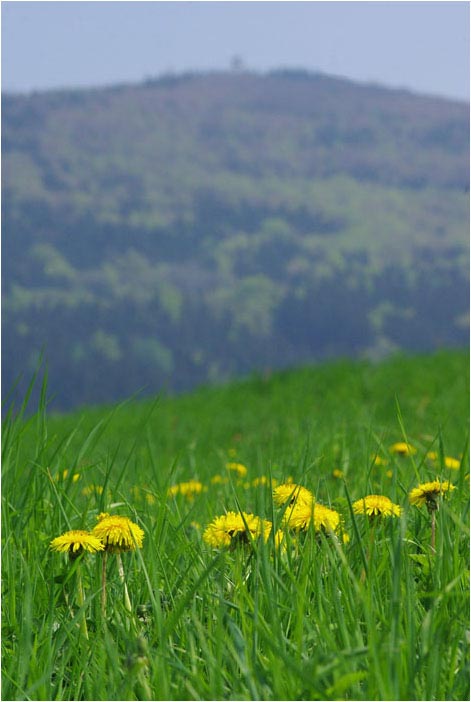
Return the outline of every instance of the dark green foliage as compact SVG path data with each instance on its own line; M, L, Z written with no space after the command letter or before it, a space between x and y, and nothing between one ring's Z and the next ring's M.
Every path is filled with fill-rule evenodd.
M335 355L360 354L378 358L394 349L426 350L443 346L465 346L468 341L468 108L464 104L354 83L304 71L278 70L263 76L249 73L188 74L147 80L143 85L3 97L3 373L4 386L9 389L20 372L30 373L42 347L50 366L50 385L59 407L116 399L142 388L183 390L203 381L218 381L249 370L279 367Z

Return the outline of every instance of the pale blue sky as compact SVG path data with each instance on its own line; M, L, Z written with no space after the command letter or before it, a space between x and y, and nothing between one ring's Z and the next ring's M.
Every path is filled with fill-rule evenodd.
M168 71L227 69L234 55L241 56L247 68L263 71L279 67L300 67L392 87L405 87L413 91L469 100L469 2L197 2L22 2L4 0L1 4L2 26L2 90L7 91L25 91L64 87L98 86L122 82L138 82L148 76L156 76Z

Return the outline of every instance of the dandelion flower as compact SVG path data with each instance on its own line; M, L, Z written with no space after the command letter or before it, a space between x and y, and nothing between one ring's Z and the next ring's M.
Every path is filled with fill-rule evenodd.
M274 536L274 540L276 548L282 547L283 551L286 551L286 544L284 540L284 532L280 529L279 529L275 532Z
M459 460L455 458L448 456L444 456L444 467L450 469L455 470L459 470L461 464ZM435 451L431 451L427 453L427 457L432 461L438 461L439 455Z
M425 504L430 511L437 509L437 500L440 495L455 489L455 486L448 481L441 482L438 480L421 484L417 487L412 489L409 494L409 501L411 504L419 507Z
M111 516L107 513L101 513L98 517L98 523L93 530L93 534L104 544L106 551L119 553L123 551L127 551L136 549L136 547L141 548L144 536L144 531L136 524L126 517L118 516Z
M217 517L208 525L203 534L203 540L209 545L214 547L229 546L238 543L250 543L251 539L255 539L262 535L265 541L268 539L272 526L270 522L252 514L248 514L244 512L240 513L229 511L227 514Z
M282 506L288 502L291 506L296 502L311 506L314 501L314 496L307 488L293 483L285 483L276 487L273 493L273 501L278 506Z
M416 453L416 449L408 443L404 442L397 442L390 446L389 451L393 453L403 456L407 456L412 455Z
M213 484L225 484L230 480L226 477L224 477L218 474L216 474L211 478L210 483Z
M288 509L283 518L283 525L287 526L299 531L306 531L312 523L315 532L335 532L340 526L340 514L334 510L317 503L312 502L311 504L298 502L292 508Z
M82 495L86 496L97 495L102 495L103 493L103 486L92 484L83 488L82 493Z
M259 487L257 486L269 485L269 479L265 476L261 476L252 480L251 485L249 482L248 486Z
M70 530L52 540L50 544L50 549L60 552L68 552L71 558L75 558L85 551L95 553L104 550L102 542L94 535L84 530Z
M344 477L344 475L343 471L337 468L335 468L332 473L332 476L335 478L340 479Z
M382 457L376 454L373 459L373 464L376 466L384 466L388 464L388 461Z
M270 486L270 485L274 487L278 485L278 481L274 478L270 479L269 477L263 475L261 476L253 479L251 483L247 484L253 486L251 487L266 486Z
M365 514L370 517L377 517L375 516L387 517L391 516L398 517L401 513L401 507L393 503L388 497L381 495L369 495L354 502L352 506L355 514Z
M438 497L446 492L452 491L456 487L448 481L443 481L435 480L435 481L424 483L411 490L409 494L409 502L413 505L419 507L425 504L430 515L431 519L431 549L435 553L435 536L436 526L435 513L438 508Z
M228 470L236 472L238 476L242 478L246 476L247 474L247 468L243 464L235 462L230 462L225 465Z
M135 501L140 501L145 500L149 505L155 504L157 500L150 490L146 487L133 486L129 489Z
M50 544L50 549L60 552L65 552L69 554L69 559L73 561L86 551L94 553L104 550L104 546L101 541L92 534L84 530L70 530L52 540ZM81 572L80 567L77 567L76 576L76 595L78 607L84 607L85 599ZM85 609L80 616L80 629L85 638L89 638L86 620Z
M180 494L191 500L196 495L206 490L206 489L200 481L194 480L189 480L191 481L184 482L171 486L168 490L168 495L174 497L179 494Z
M56 475L56 480L61 480L65 481L67 478L69 474L69 470L68 469L64 469L61 474ZM80 474L76 473L75 472L72 476L72 480L75 484L80 478Z

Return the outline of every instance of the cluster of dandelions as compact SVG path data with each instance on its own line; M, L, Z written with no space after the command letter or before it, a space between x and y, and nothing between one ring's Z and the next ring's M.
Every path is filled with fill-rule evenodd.
M244 464L236 462L228 462L226 465L226 474L222 475L218 473L212 476L209 482L209 486L195 478L171 485L167 490L167 496L171 498L182 496L191 502L197 497L207 492L210 486L221 485L226 485L234 479L237 486L246 489L263 486L274 486L278 484L277 478L269 478L264 475L250 479L247 477L248 469Z
M289 528L297 532L306 531L312 526L316 533L324 533L341 535L346 537L343 527L343 522L338 512L316 502L312 493L305 487L291 483L287 483L276 486L273 492L273 502L279 507L285 507L285 511L281 521L282 528L277 530L273 535L275 546L284 545L284 528ZM231 511L217 517L206 527L202 539L213 548L229 547L233 548L240 544L250 544L260 538L266 543L273 531L273 524L268 520L242 511L238 513Z
M244 512L237 513L230 511L225 514L217 517L208 525L203 535L203 540L213 547L221 547L234 546L241 543L248 544L261 537L267 542L272 530L272 523L255 515ZM282 536L278 534L278 539Z
M349 536L345 529L344 519L339 512L318 502L312 492L304 486L290 482L279 485L273 489L273 503L282 510L281 527L275 534L275 544L280 545L283 541L284 529L289 529L297 533L313 530L317 536L324 535L338 537L344 544L349 542ZM252 543L261 537L266 543L273 529L272 523L255 515L242 512L238 513L231 511L215 518L206 528L203 534L203 540L213 548L234 547L240 544ZM439 505L439 498L456 488L450 481L436 481L423 483L412 489L408 496L410 504L419 507L425 505L432 517L431 549L435 550L435 513ZM396 518L401 516L403 508L384 495L370 494L353 502L352 507L354 515L366 515L371 525L387 518Z
M102 570L101 607L104 616L106 611L106 576L107 554L114 554L117 560L119 576L124 588L124 603L128 611L132 610L125 578L124 569L121 557L121 553L135 550L143 546L144 532L141 527L126 517L102 513L97 516L97 523L91 531L81 530L70 530L53 539L49 545L52 550L68 554L70 560L74 561L80 556L87 553L95 554L100 553L103 557ZM77 564L77 603L82 609L85 602L80 564ZM85 615L81 619L81 630L88 639Z
M292 483L284 483L275 488L273 492L273 500L275 505L283 509L282 526L298 532L307 531L313 527L315 534L341 535L343 540L347 542L348 536L344 530L342 517L337 511L317 502L312 492L303 486Z

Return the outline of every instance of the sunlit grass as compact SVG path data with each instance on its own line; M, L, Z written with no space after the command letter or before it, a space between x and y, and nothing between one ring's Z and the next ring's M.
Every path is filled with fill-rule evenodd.
M268 699L457 699L469 699L468 627L469 623L469 532L466 355L444 353L424 359L399 359L377 366L344 363L249 381L180 398L83 411L62 417L46 416L44 391L39 409L33 416L6 417L3 430L2 551L3 585L3 699ZM49 548L52 540L73 529L93 530L102 512L130 518L145 534L137 547L104 559L102 553L84 553L74 560ZM274 487L288 484L304 486L321 505L340 515L342 530L307 520L306 529L289 527L289 502L272 498ZM449 481L455 488L437 496L433 545L431 515L425 504L410 504L411 490L436 480ZM242 520L225 547L206 542L202 535L215 518L232 510ZM354 504L371 494L385 497L401 509L389 514L389 502L374 501L383 514L364 514ZM272 524L271 531L243 533L244 515L255 515ZM415 450L400 453L390 448L401 441ZM103 570L106 574L106 609L102 605ZM281 544L274 539L279 529L284 533Z

